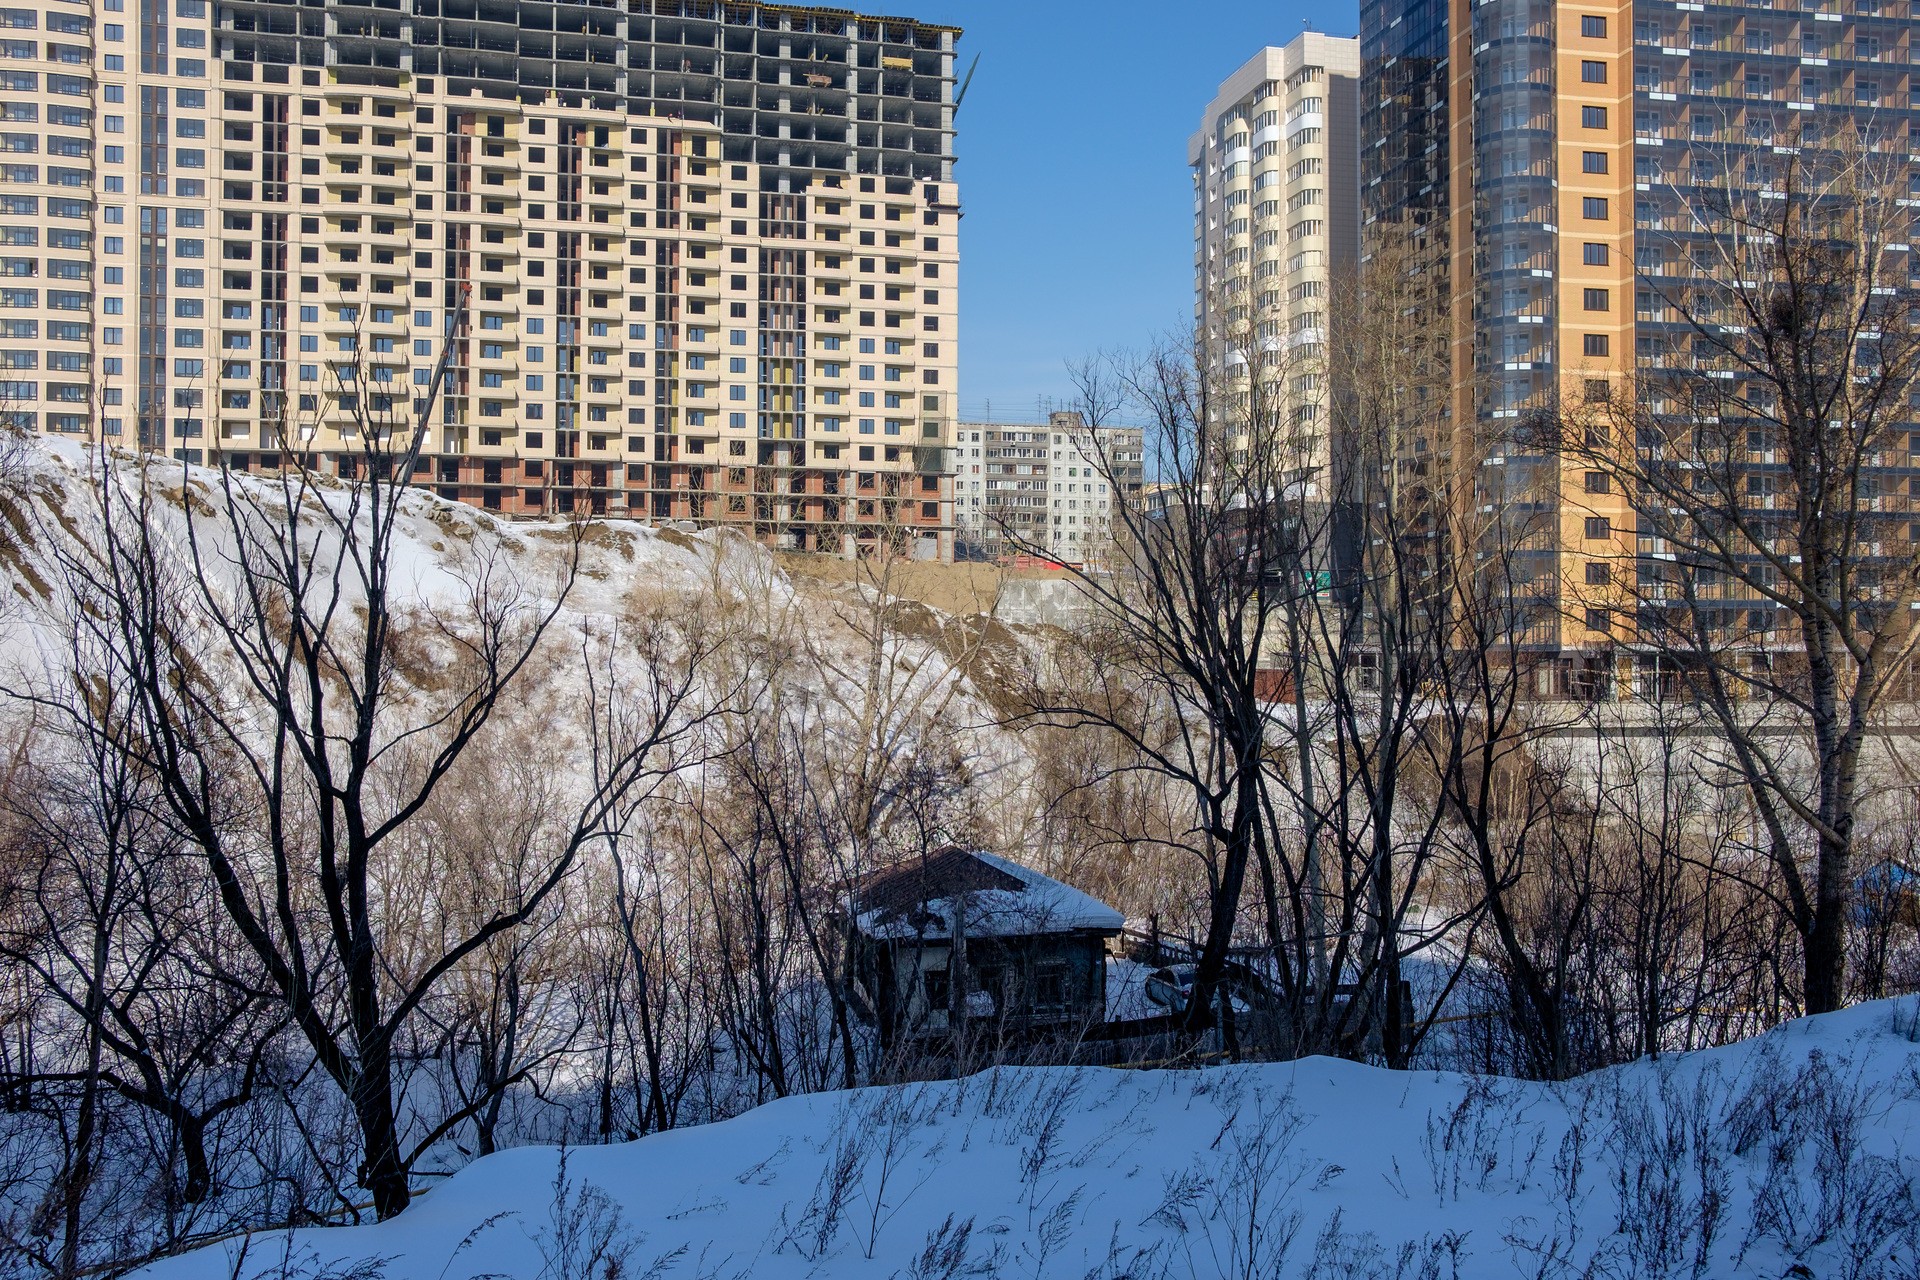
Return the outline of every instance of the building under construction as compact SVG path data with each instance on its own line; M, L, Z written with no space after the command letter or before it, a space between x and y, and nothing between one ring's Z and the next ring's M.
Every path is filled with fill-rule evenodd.
M112 1L21 0L15 24L49 34L17 61L7 117L10 150L75 157L58 171L10 165L5 193L19 272L72 279L82 306L39 317L44 299L9 291L7 339L29 332L62 374L58 413L26 353L7 351L10 413L42 430L118 439L191 460L272 469L296 458L350 475L370 464L366 438L429 427L417 478L445 495L511 514L572 511L746 523L774 545L841 551L885 534L922 557L951 555L958 215L952 143L956 28L844 11L704 0L541 3L506 0L149 0L131 25Z

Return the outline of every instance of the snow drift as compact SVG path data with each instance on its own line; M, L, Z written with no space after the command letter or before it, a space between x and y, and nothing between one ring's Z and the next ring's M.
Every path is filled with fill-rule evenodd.
M1920 1002L1880 1002L1793 1023L1736 1046L1626 1065L1556 1085L1437 1073L1396 1073L1331 1059L1204 1070L998 1069L955 1081L787 1098L728 1121L600 1148L520 1148L477 1161L387 1224L234 1240L151 1267L147 1277L382 1274L392 1278L675 1276L727 1278L1036 1276L1117 1277L1809 1276L1850 1278L1911 1276L1920 1262L1914 1179L1920 1172Z

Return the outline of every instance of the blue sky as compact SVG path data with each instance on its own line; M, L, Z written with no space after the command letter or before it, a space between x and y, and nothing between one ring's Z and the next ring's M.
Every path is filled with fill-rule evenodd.
M1356 0L1317 5L1295 0L1190 0L1168 3L1114 0L896 0L863 8L962 26L960 73L980 54L978 70L957 117L957 175L965 214L961 227L961 416L1025 417L1043 397L1067 397L1066 362L1097 350L1140 347L1191 322L1191 198L1184 146L1219 83L1264 44L1283 44L1311 22L1314 30L1351 36L1357 28Z

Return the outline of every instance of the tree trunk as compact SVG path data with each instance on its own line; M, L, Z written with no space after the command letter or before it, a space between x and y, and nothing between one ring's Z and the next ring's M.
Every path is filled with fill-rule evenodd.
M188 1205L196 1205L204 1201L212 1190L212 1176L205 1144L205 1121L197 1116L183 1114L176 1119L176 1126L186 1167L186 1179L181 1193L183 1202Z
M1401 958L1395 914L1391 839L1387 837L1379 840L1376 849L1376 892L1380 917L1380 939L1381 997L1378 1003L1382 1018L1381 1035L1382 1053L1388 1068L1398 1070L1406 1068L1406 1047L1402 1042L1402 1025Z
M384 1222L406 1209L410 1198L409 1180L401 1155L390 1085L391 1068L390 1051L383 1043L364 1050L351 1093L353 1108L363 1136L363 1161L360 1182L371 1193L377 1218Z
M96 927L92 933L91 966L84 1005L87 1052L87 1076L83 1083L73 1142L73 1156L62 1181L62 1239L58 1259L58 1273L66 1278L78 1274L82 1241L82 1218L85 1200L93 1174L93 1149L96 1141L103 1055L102 1028L107 1000L103 984L111 953L111 938L106 927ZM120 862L115 858L110 860L102 901L111 902L116 898Z
M83 1084L72 1147L72 1156L60 1184L62 1237L56 1264L56 1274L64 1278L80 1275L84 1204L93 1174L93 1152L98 1126L98 1070L100 1057L97 1036L90 1036L88 1079Z
M1208 931L1196 968L1192 994L1186 1006L1184 1031L1196 1040L1212 1020L1214 1000L1219 999L1223 1045L1231 1057L1238 1058L1238 1037L1231 1011L1230 996L1224 990L1225 971L1237 918L1253 836L1252 826L1259 816L1258 752L1238 751L1239 772L1235 783L1234 808L1224 850L1219 883L1211 895Z
M1804 1000L1807 1014L1829 1013L1843 1006L1846 996L1846 927L1850 890L1851 852L1849 839L1823 837L1820 844L1812 926L1804 940Z

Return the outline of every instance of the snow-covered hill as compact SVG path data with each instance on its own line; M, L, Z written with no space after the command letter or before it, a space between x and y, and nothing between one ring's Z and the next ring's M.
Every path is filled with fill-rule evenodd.
M483 588L496 609L504 603L537 615L566 584L554 634L543 646L556 660L536 677L542 683L577 683L579 638L585 631L650 610L707 611L710 625L737 639L780 639L804 653L800 682L843 703L881 693L847 688L842 672L866 672L863 649L877 638L867 614L876 574L851 571L837 581L790 576L769 552L735 529L595 518L577 544L565 520L510 520L418 489L401 494L392 537L390 594L403 619L432 615L459 627ZM99 454L73 441L7 438L0 445L0 679L16 685L66 661L63 619L67 608L57 545L100 538ZM1015 765L1019 754L964 670L974 659L952 660L981 630L917 604L897 602L883 629L892 701L920 707L917 691L958 684L950 721L966 728L968 749L985 753L991 766ZM131 493L143 479L152 487L151 515L186 572L189 522L205 550L202 561L219 589L236 593L239 579L228 554L232 539L219 471L115 453L104 462L121 493ZM353 503L353 485L319 475L297 493L309 512L303 541L324 564L341 543L330 520L353 519L364 537L369 515ZM285 511L287 491L276 477L238 474L229 479L243 503L272 519ZM349 604L357 598L351 571L339 584ZM1001 626L992 634L1004 641L1015 634Z
M620 611L636 585L695 590L749 592L783 605L792 599L792 585L767 554L735 531L653 526L628 520L597 520L588 530L567 598L568 613ZM403 494L393 543L392 570L394 595L423 606L460 606L471 600L476 562L502 562L534 593L558 583L571 549L564 521L513 521L418 490ZM0 564L20 601L47 600L57 587L48 536L85 537L97 528L97 501L90 491L101 463L97 454L71 441L35 439L10 443L0 495L6 526L0 530ZM107 461L116 481L130 490L143 474L155 485L154 515L174 537L183 537L186 514L192 513L201 538L217 549L226 544L218 471L158 461L142 469L131 455L115 454ZM267 511L284 510L281 485L274 477L233 475L235 490ZM353 486L321 475L304 491L305 501L345 513ZM322 531L308 537L322 547L338 542Z
M600 1148L511 1150L476 1162L387 1224L231 1242L151 1268L152 1280L362 1271L394 1278L673 1276L726 1277L1211 1277L1800 1276L1849 1278L1913 1276L1920 1239L1913 1181L1920 1176L1920 1004L1881 1002L1790 1024L1748 1043L1605 1071L1557 1086L1432 1073L1395 1073L1333 1060L1188 1071L1000 1069L957 1081L784 1099L729 1121ZM621 1255L617 1273L592 1260Z

